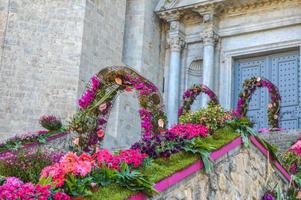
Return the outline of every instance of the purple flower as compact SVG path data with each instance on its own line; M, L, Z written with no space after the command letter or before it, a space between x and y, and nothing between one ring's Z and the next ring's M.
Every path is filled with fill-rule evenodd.
M91 78L92 91L93 90L97 90L98 89L100 85L100 81L98 77L95 75Z
M180 107L178 111L178 117L180 117L183 113L183 107Z
M275 197L271 194L269 193L265 193L263 197L262 196L262 200L275 200Z
M105 124L106 123L107 123L106 119L102 118L99 118L98 121L98 125L101 126Z
M95 75L91 78L90 83L88 89L86 90L82 96L78 101L79 106L83 109L86 109L89 105L94 99L96 95L97 91L97 90L100 86L101 85L100 81L96 75Z
M192 96L193 94L194 93L190 90L188 90L184 92L183 98L188 98Z

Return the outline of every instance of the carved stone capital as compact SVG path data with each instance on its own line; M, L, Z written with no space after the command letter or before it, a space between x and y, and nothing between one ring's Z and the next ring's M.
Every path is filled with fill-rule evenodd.
M179 21L181 17L181 13L178 11L172 11L170 12L158 13L159 17L164 20L170 23L170 22L175 21Z
M213 30L211 29L207 30L205 29L201 35L203 42L204 45L212 45L214 46L218 40L219 38L218 34Z
M183 38L184 37L178 36L171 36L173 37L169 37L167 40L169 46L172 52L173 51L181 51L184 46L185 46L185 42Z

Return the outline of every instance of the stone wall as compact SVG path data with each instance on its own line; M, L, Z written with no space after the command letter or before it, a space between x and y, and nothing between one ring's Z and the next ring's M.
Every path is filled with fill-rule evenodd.
M38 118L44 114L55 114L65 119L75 111L78 86L78 82L83 30L83 22L85 15L85 0L72 1L50 0L13 0L7 1L5 0L0 2L0 38L3 43L0 56L1 63L0 70L0 129L1 139L5 139L10 134L15 134L27 131L38 129ZM6 34L3 40L3 30Z
M0 65L1 67L2 56L4 40L6 32L8 12L8 6L9 0L4 0L0 2Z
M287 151L289 147L293 145L297 140L297 139L301 137L301 130L288 130L286 131L276 132L272 132L268 134L262 134L263 138L270 142L272 144L276 145L278 148L280 153L283 152Z
M78 91L80 96L82 93L85 85L92 76L105 67L116 65L123 65L122 61L122 57L124 34L125 20L126 4L126 0L87 0L85 10L84 29L82 39L82 50L79 76L80 82Z
M154 198L156 200L164 200L162 199L170 200L174 199L181 200L218 200L222 199L227 200L248 200L261 199L265 191L274 187L278 183L282 190L286 191L289 184L280 173L273 168L266 158L255 146L251 145L252 146L248 149L238 147L216 161L215 163L213 172L209 175L205 174L204 171L200 171L193 174L178 183Z

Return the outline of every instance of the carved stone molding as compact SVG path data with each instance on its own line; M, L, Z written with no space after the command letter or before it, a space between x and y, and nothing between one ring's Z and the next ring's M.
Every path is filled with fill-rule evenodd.
M183 37L179 36L171 36L173 37L169 37L167 40L167 42L169 46L171 51L181 51L184 46L185 46L185 42Z
M221 4L224 8L222 13L224 14L231 15L238 15L244 13L249 12L253 10L258 12L258 9L262 10L268 8L274 7L279 5L283 6L283 4L301 3L301 0L261 0L259 1L251 1L247 3L243 4L235 5L237 4L224 5L222 2Z
M168 12L158 13L159 17L164 20L168 22L175 21L181 20L180 19L182 15L182 13L176 10L177 11L172 11Z
M201 34L202 40L204 45L214 45L218 42L219 38L218 34L217 34L213 31L206 31L202 33Z

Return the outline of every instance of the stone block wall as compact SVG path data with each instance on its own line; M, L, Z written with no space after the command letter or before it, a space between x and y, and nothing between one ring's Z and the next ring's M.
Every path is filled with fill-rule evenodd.
M6 32L7 21L8 7L9 0L2 0L0 3L0 67L1 65L3 48L4 40Z
M272 144L276 145L278 148L280 153L283 152L287 151L290 146L299 138L301 137L301 131L300 129L298 130L291 130L276 132L272 132L268 134L262 134L263 138L270 142Z
M126 0L87 0L86 3L85 10L84 29L82 39L82 48L79 77L80 81L78 93L81 95L88 80L95 74L103 68L114 65L123 65L122 61L122 57L124 34L126 4Z
M159 195L153 198L155 200L171 200L175 199L180 200L218 200L222 199L227 200L248 200L261 199L265 191L272 188L278 183L284 192L287 190L289 184L279 172L275 170L265 157L255 146L251 145L251 147L247 149L238 147L216 161L214 166L214 170L208 175L201 171L195 173L186 178Z
M72 1L50 0L13 0L7 1L5 0L0 2L0 38L3 43L0 56L1 63L0 68L0 132L1 140L11 135L27 131L34 130L39 128L38 119L42 114L55 114L65 119L75 111L78 86L79 69L82 43L83 27L83 22L85 15L85 0ZM5 38L3 38L3 32L5 32Z

